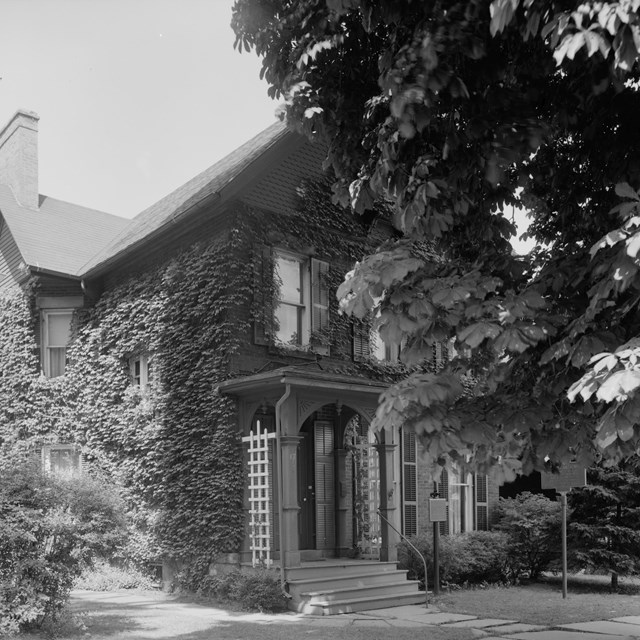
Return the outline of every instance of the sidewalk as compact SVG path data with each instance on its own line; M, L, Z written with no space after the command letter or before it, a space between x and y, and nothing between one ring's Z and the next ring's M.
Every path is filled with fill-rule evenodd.
M101 638L129 640L159 638L210 638L213 628L222 629L236 625L239 632L232 637L256 638L256 624L261 628L260 638L270 629L274 631L268 637L299 637L301 633L314 633L314 638L328 638L340 632L346 636L372 637L411 637L411 629L438 630L438 637L446 637L447 630L454 636L464 629L474 637L490 640L615 640L640 639L640 616L627 616L606 620L567 624L552 628L522 623L515 619L485 619L469 615L441 612L434 607L415 605L322 617L298 614L290 612L277 614L245 613L180 600L162 593L106 592L75 591L71 596L71 608L75 613L87 615L89 623L93 614L93 624L86 635ZM253 631L241 633L249 626L253 626ZM418 637L425 638L430 635L420 633Z
M342 620L343 624L366 625L374 623L390 627L410 627L419 628L431 626L438 626L444 628L465 628L477 630L477 637L481 637L485 640L507 639L514 640L623 640L640 638L640 616L627 616L610 620L594 621L563 625L553 628L522 623L516 620L494 619L486 619L468 615L440 612L433 608L427 608L416 605L341 615L332 617ZM321 626L323 618L315 618Z

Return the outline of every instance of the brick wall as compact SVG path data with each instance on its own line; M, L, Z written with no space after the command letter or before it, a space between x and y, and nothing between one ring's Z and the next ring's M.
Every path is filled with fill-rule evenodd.
M18 111L0 133L0 183L10 186L16 198L22 206L37 209L39 205L38 180L38 146L37 141L38 123L39 117L34 112Z

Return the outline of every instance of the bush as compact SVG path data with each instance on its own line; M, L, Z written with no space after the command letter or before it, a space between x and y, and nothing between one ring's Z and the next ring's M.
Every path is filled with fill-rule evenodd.
M440 537L440 574L441 582L455 584L488 582L493 583L506 581L509 575L508 560L505 550L507 545L507 537L504 533L489 531L477 531ZM404 540L400 545L398 557L400 567L409 571L409 577L424 582L424 567L422 561ZM424 534L411 538L410 540L426 558L429 583L432 587L434 574L432 537Z
M150 590L155 588L154 582L148 574L133 567L121 567L115 566L105 561L100 561L95 563L93 567L86 567L74 583L74 588L96 591L113 591L123 589L139 589Z
M538 579L542 571L549 567L560 556L561 518L561 505L540 494L534 494L523 492L515 498L501 499L498 508L496 529L508 534L508 555L513 576L518 577L522 572L526 572L532 580Z
M272 611L279 611L287 608L287 597L282 591L279 579L271 572L267 570L257 570L251 572L233 571L220 576L208 576L203 579L197 593L206 597L212 598L221 603L235 603L245 610Z
M0 632L11 633L55 619L67 600L74 581L84 567L90 565L96 555L107 555L121 542L124 529L121 506L115 493L104 482L85 477L61 481L45 476L34 466L27 463L18 463L14 467L4 466L0 470Z

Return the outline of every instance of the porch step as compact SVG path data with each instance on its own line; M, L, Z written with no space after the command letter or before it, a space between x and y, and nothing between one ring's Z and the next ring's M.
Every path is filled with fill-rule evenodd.
M287 581L295 581L303 579L317 579L328 578L337 576L344 577L351 575L370 575L398 571L396 562L362 561L341 562L331 561L307 562L299 567L287 568Z
M386 608L414 604L425 604L425 595L422 591L413 593L398 595L388 595L386 594L375 596L345 598L344 600L305 602L296 609L300 612L313 615L333 615Z
M288 581L290 594L294 596L299 596L332 591L336 589L355 588L363 588L391 583L410 584L407 580L407 570L397 570L374 573L357 573L319 578L296 579Z
M328 615L425 602L425 595L418 589L418 581L408 580L406 570L398 570L395 562L379 562L353 561L342 563L338 562L312 563L287 570L288 589L291 596L288 607L299 612L318 615Z

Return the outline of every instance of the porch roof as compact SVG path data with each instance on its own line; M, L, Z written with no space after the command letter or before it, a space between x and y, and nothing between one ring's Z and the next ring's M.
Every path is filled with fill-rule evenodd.
M289 384L292 388L342 392L355 392L372 396L377 396L388 387L388 383L363 377L326 370L313 369L309 366L288 366L265 372L228 380L219 384L219 389L223 393L241 398L251 396L268 391L276 391L281 387L283 394L285 385Z

